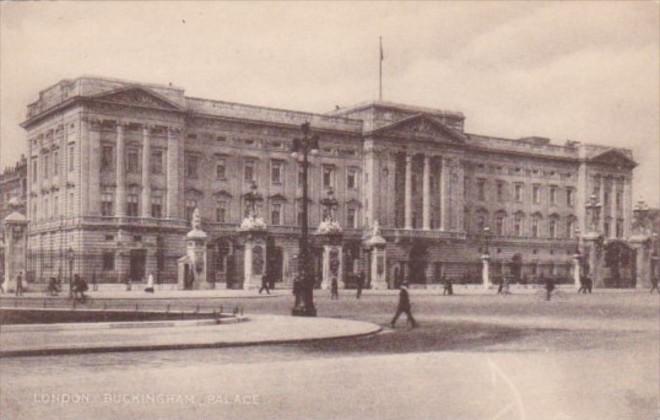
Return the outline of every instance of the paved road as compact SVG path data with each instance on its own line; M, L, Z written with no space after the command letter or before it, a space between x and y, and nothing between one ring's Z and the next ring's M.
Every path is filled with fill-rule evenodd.
M459 296L448 298L412 293L414 309L422 327L410 330L403 325L371 338L288 346L107 354L1 359L0 404L7 418L186 418L364 419L369 418L396 419L430 418L495 419L654 419L658 413L660 299L643 293L597 293L589 297L569 294L547 303L536 296ZM344 295L337 304L320 295L317 308L324 314L387 324L395 303L395 296L367 296L359 301ZM287 313L290 299L279 298L260 301L243 301L247 313ZM77 403L62 402L77 397Z

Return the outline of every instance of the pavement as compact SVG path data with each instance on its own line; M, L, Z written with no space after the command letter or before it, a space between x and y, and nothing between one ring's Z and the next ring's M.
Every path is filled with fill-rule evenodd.
M61 324L19 325L3 326L0 336L0 357L77 353L153 350L240 346L289 343L297 343L305 341L361 337L379 332L382 327L368 322L326 318L311 318L269 315L253 315L242 318L247 322L211 324L198 321L163 322L103 323L92 329L89 324L79 324L81 328L73 328L69 322L64 329ZM35 327L40 329L38 333L34 332Z

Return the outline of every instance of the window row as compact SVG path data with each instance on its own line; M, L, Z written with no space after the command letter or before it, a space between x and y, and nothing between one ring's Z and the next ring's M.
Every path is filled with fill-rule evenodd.
M574 238L577 220L574 216L570 216L562 218L558 216L551 216L545 219L540 215L533 215L529 217L520 212L510 216L503 213L496 213L491 219L487 212L478 211L472 216L468 210L464 215L464 226L466 231L470 233L482 234L487 226L490 230L490 233L496 236L507 236L556 239L557 238Z
M40 179L39 174L42 180L48 179L52 176L58 176L62 163L63 158L57 149L46 153L44 153L39 157L33 157L31 160L31 172L32 182L35 183ZM67 151L67 169L70 173L74 170L75 164L75 144L69 144Z
M541 204L544 202L552 206L556 206L562 204L568 207L573 207L575 204L575 187L560 187L556 185L549 185L534 184L530 186L519 182L514 182L509 188L506 181L490 181L484 178L476 178L476 199L480 201L489 201L494 200L498 202L506 202L510 201L519 202L523 202L527 197L533 204ZM466 198L470 198L470 180L466 177L464 180L464 193ZM563 191L563 197L559 196Z
M60 194L51 194L36 198L32 198L29 218L33 220L46 220L68 215L73 215L74 205L74 193L72 192L68 194L68 198L66 204L66 209L62 209L61 198Z
M142 172L141 155L141 151L136 148L128 148L125 153L125 169L127 173L139 174ZM164 174L165 151L161 149L154 149L150 151L149 162L149 173L155 175ZM116 155L114 146L108 145L103 145L101 152L101 160L100 171L114 171L116 167Z
M269 164L270 174L270 183L273 185L283 185L285 182L285 176L287 164L282 160L272 159ZM196 155L188 154L185 158L185 177L194 179L199 178L201 162L201 157ZM337 167L334 165L321 165L321 180L323 187L328 188L330 187L337 188ZM258 161L253 159L245 159L242 164L242 179L246 182L258 181ZM228 165L227 158L217 158L215 162L215 178L222 181L227 179L229 174L236 175ZM345 182L346 189L357 190L359 187L359 176L360 170L355 167L350 167L346 169ZM297 174L297 185L302 188L303 182L303 173L302 168L295 165L298 169ZM313 166L308 172L308 181L311 185L311 180L316 172Z

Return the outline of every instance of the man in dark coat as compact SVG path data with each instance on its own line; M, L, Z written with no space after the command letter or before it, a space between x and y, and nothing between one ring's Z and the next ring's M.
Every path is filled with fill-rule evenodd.
M450 279L444 275L443 275L442 279L444 284L443 295L453 295L453 287L451 279Z
M270 283L269 278L270 277L266 274L267 275L263 275L261 281L261 288L259 289L259 293L260 295L264 289L267 293L268 294L270 294L269 283Z
M338 282L337 277L335 277L333 276L331 283L331 299L338 299Z
M16 280L16 286L15 295L18 296L22 296L23 294L23 287L22 276L22 272L19 271Z
M292 292L295 297L295 302L294 306L299 308L299 306L302 301L302 294L303 288L302 279L300 275L296 275L294 279Z
M550 301L552 292L554 290L555 286L553 278L549 276L549 277L545 278L542 274L541 277L544 280L546 292L546 300Z
M356 281L357 279L357 286L356 299L360 299L362 292L363 286L364 288L365 276L364 271L361 270L358 275Z
M391 327L394 328L397 320L399 316L404 312L407 316L407 321L412 324L412 327L415 328L417 324L411 312L411 306L409 296L406 285L405 284L400 286L399 300L396 312L391 322Z

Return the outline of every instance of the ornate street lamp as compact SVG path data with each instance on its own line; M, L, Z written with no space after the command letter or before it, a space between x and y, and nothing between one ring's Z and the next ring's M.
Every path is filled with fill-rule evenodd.
M650 211L648 206L643 200L639 200L634 209L633 210L635 225L637 231L642 234L646 234L646 232Z
M67 251L67 257L69 264L69 294L72 299L73 296L73 268L75 256L75 252L74 251L70 246Z
M314 279L311 270L311 265L308 240L308 180L309 158L310 154L314 155L318 154L318 135L311 135L309 122L305 122L301 126L303 137L294 139L291 151L291 156L302 165L302 219L301 234L299 243L300 255L299 262L300 286L297 292L303 296L295 300L299 303L292 308L292 315L297 316L316 316L316 309L314 305L313 297Z
M491 231L489 226L485 226L483 230L483 233L485 241L485 250L484 255L489 255L489 244Z

